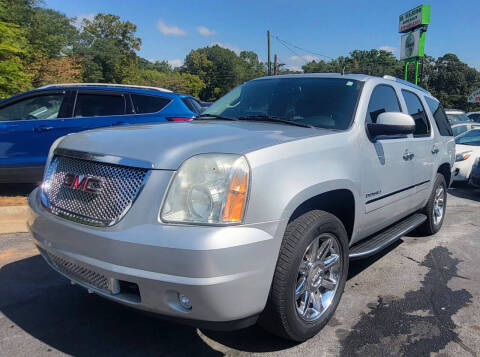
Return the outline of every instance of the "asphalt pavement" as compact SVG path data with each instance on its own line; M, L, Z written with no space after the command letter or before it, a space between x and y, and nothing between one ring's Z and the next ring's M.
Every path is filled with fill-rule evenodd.
M0 235L0 356L61 355L90 356L96 355L135 356L194 356L225 355L236 356L250 354L284 356L422 356L426 355L447 356L480 356L480 190L462 187L450 190L446 220L441 231L433 237L425 237L412 234L378 255L366 260L352 262L346 289L334 318L317 336L301 344L290 343L270 335L257 326L234 332L212 332L163 321L103 299L77 286L71 286L69 281L51 270L38 254L30 240L28 233Z

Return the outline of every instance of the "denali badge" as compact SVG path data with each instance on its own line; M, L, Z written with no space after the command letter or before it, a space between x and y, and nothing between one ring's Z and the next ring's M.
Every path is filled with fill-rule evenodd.
M67 173L64 178L62 184L75 190L79 190L92 193L96 193L100 190L101 186L101 181L99 179L85 175L78 175Z

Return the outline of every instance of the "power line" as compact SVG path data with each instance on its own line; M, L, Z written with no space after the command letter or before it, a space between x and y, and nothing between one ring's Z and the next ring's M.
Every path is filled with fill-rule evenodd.
M334 59L334 58L329 56L312 51L305 49L299 46L293 44L281 39L277 36L275 35L271 35L281 43L285 45L288 45L305 52L308 53L319 56L324 57L330 59Z
M298 57L303 60L307 63L308 61L303 58L302 55L299 54L292 49L280 39L278 37L274 36L274 39L275 37L280 44L281 44L290 51Z

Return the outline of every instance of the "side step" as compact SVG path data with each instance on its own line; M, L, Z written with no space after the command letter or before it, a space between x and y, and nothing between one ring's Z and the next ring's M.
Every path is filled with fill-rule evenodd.
M377 253L391 244L423 223L427 218L426 214L416 213L389 227L377 234L363 240L350 247L349 259L360 259L368 257Z

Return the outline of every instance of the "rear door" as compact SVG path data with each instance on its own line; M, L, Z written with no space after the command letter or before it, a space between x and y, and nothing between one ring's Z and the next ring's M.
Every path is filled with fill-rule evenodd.
M405 104L405 112L413 117L415 121L415 129L412 137L408 137L407 148L412 157L412 161L414 165L414 183L417 197L420 203L429 195L434 169L434 163L440 149L435 141L430 121L427 116L425 108L418 95L410 90L402 89L402 94Z
M73 111L73 117L69 120L67 130L70 132L76 132L91 129L119 125L129 124L133 122L133 109L128 97L128 93L112 91L94 90L77 90L75 97Z
M3 103L0 107L0 169L13 168L29 168L33 170L43 167L50 147L54 140L64 134L63 129L64 123L70 115L69 106L69 91L56 91L42 91L11 101Z

